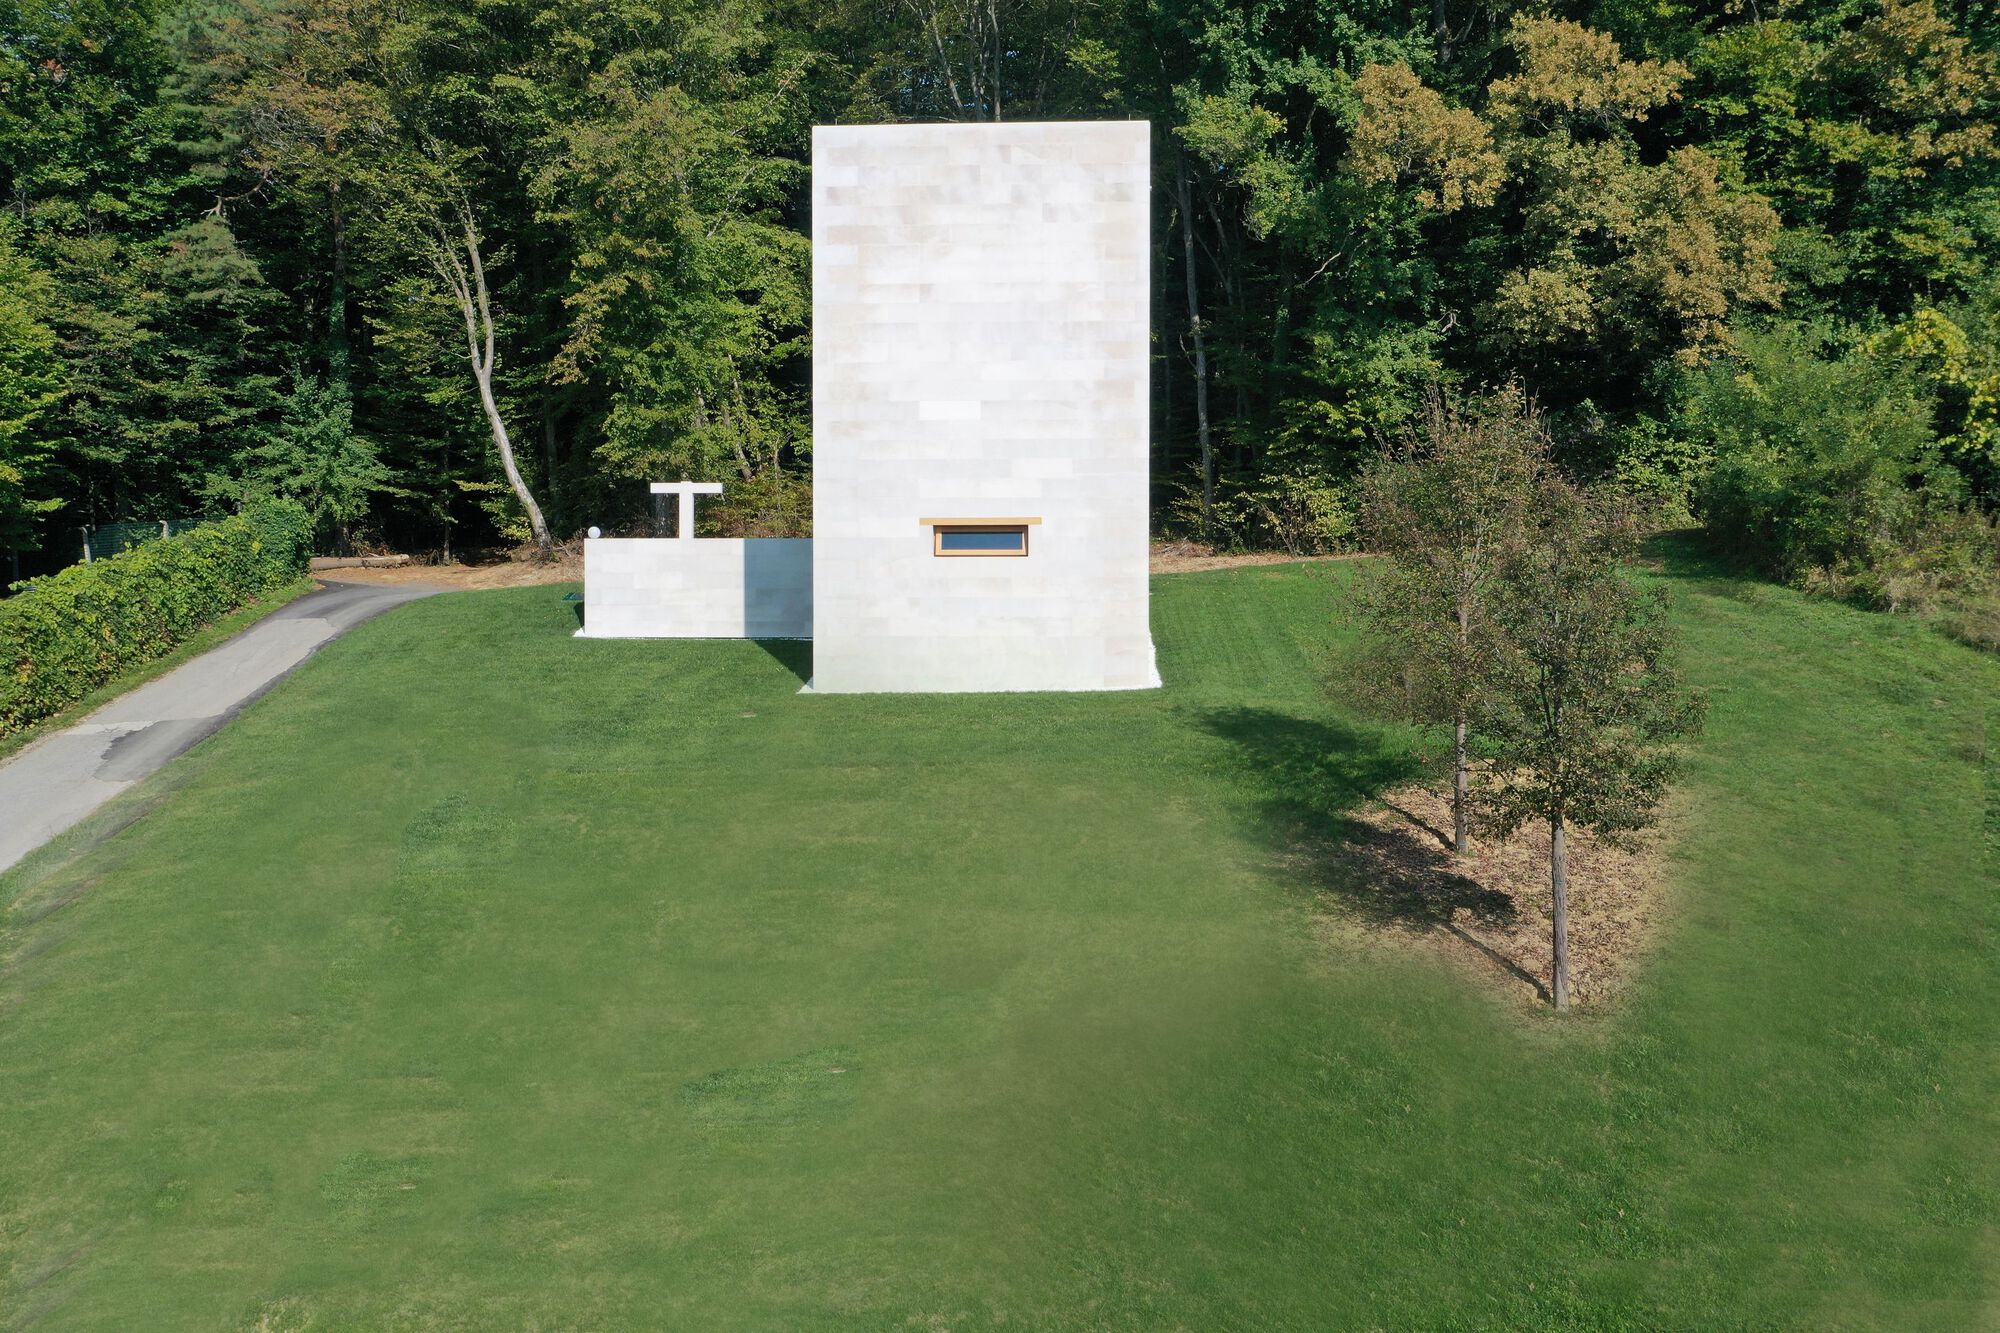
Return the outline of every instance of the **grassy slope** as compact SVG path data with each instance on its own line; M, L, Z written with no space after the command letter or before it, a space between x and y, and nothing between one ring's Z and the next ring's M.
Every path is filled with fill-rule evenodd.
M1616 1015L1565 1025L1507 1015L1422 962L1312 941L1303 918L1340 884L1272 867L1302 815L1336 829L1340 810L1412 770L1406 747L1320 701L1338 633L1328 609L1350 567L1313 565L1170 577L1155 584L1165 692L1147 696L799 698L795 648L574 641L558 589L448 596L409 606L343 639L166 776L176 787L141 825L69 865L53 850L12 875L0 991L0 1321L89 1327L777 1325L1445 1327L1989 1327L1995 1322L1995 866L1980 860L1996 664L1901 623L1678 570L1694 668L1716 699L1675 860L1681 917L1643 983Z

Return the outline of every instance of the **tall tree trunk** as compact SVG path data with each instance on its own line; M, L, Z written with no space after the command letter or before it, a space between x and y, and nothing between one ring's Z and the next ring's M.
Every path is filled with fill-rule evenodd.
M1294 269L1289 253L1282 258L1277 289L1279 294L1277 306L1272 321L1269 385L1273 391L1266 396L1274 399L1282 393L1289 356L1291 315L1294 296ZM1272 403L1266 403L1265 418L1267 422L1272 418Z
M545 389L541 396L541 418L543 430L546 477L553 502L560 512L561 498L557 491L556 480L560 474L560 464L558 452L558 433L552 392Z
M1159 472L1170 473L1173 457L1175 412L1173 367L1176 359L1169 351L1171 344L1167 324L1170 244L1166 237L1154 249L1150 313L1157 322L1149 330L1149 337L1159 349L1160 374L1154 384L1159 400L1160 426L1157 438L1161 443Z
M1454 790L1453 795L1454 851L1461 857L1471 852L1468 741L1469 723L1462 701L1454 729ZM1457 609L1458 630L1461 660L1465 657L1470 636L1470 608L1462 599Z
M944 41L939 20L937 0L932 0L922 12L938 58L938 71L943 79L953 107L952 119L962 119L965 112L965 103L958 84L953 60Z
M541 510L519 470L510 436L492 388L492 367L490 362L483 367L474 367L481 401L507 479L528 517L532 535L538 547L546 552L552 545L551 535Z
M1551 985L1553 1005L1559 1013L1569 1008L1571 983L1568 932L1568 891L1566 821L1559 815L1550 821L1551 843L1551 881L1553 904L1553 923L1552 928L1553 962Z
M452 536L453 522L450 510L450 452L449 435L447 432L443 448L440 474L445 484L444 499L440 509L442 529L442 563L447 566L453 563Z
M328 317L328 365L330 382L348 401L352 400L352 359L348 320L350 293L348 242L346 221L336 183L329 192L329 223L331 230L331 286Z
M529 276L535 304L537 331L533 354L545 363L537 403L543 443L546 495L560 522L564 509L564 491L559 453L558 404L559 389L548 381L546 363L551 354L550 349L561 344L557 329L560 316L552 308L552 303L547 297L547 245L538 241L531 249L532 263Z
M1454 752L1455 764L1453 802L1454 850L1458 856L1468 856L1471 850L1470 825L1469 768L1467 749L1469 724L1464 717L1459 717L1454 726Z
M991 88L992 118L995 123L1002 121L1002 79L1004 51L998 0L988 0L988 10L992 31L993 51L991 71Z
M1195 354L1195 388L1201 468L1203 537L1212 537L1215 482L1214 456L1209 413L1207 356L1200 310L1190 192L1185 156L1177 158L1177 191L1182 233L1189 326Z
M1249 327L1241 277L1244 268L1240 245L1232 243L1231 232L1219 210L1214 209L1211 201L1211 217L1216 235L1216 263L1226 313L1224 347L1240 346ZM1232 463L1240 470L1249 470L1254 462L1251 452L1250 408L1246 370L1239 358L1234 371L1228 375L1234 400L1235 428L1232 432Z
M496 361L496 332L477 234L468 208L461 203L456 237L443 230L433 238L431 263L452 292L462 313L468 344L468 353L481 402L505 476L527 516L535 543L546 553L553 543L541 510L519 470L511 437L493 390Z

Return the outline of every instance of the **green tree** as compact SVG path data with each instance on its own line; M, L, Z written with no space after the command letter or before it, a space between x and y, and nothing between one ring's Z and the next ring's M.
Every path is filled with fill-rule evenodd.
M1996 475L2000 475L2000 344L1995 343L1989 304L1981 301L1958 309L1956 317L1936 308L1920 307L1893 325L1870 336L1862 345L1868 357L1904 369L1923 385L1935 404L1933 421L1941 454L1960 469L1974 486L1990 496Z
M1419 204L1441 215L1505 202L1512 215L1505 236L1476 252L1477 264L1459 266L1477 294L1483 349L1492 362L1545 377L1587 369L1629 376L1665 355L1693 363L1727 345L1730 316L1743 306L1776 304L1780 294L1771 252L1780 222L1766 201L1726 183L1719 162L1696 146L1675 148L1654 164L1642 154L1637 129L1676 100L1689 71L1676 61L1629 60L1614 37L1570 20L1522 14L1505 33L1518 68L1488 83L1479 117L1428 90L1405 64L1371 67L1356 81L1361 107L1347 165L1363 183L1410 189Z
M352 405L339 388L295 367L276 425L265 441L247 455L241 477L213 479L212 489L240 504L264 494L297 502L304 510L317 537L343 551L351 548L353 526L365 518L375 497L395 490L392 472L378 457L372 443L354 431Z
M52 286L46 275L13 246L6 228L0 228L0 547L18 549L36 546L35 518L60 508L62 501L47 492L54 447L41 428L59 396L58 340L43 315L53 297Z
M802 96L810 58L742 25L717 34L710 19L684 18L647 35L662 44L623 52L591 79L579 112L551 146L533 186L546 218L576 247L577 261L565 300L571 324L552 365L557 384L601 384L606 408L597 458L612 476L634 478L673 475L751 481L800 457L808 447L807 412L793 371L807 349L809 245L785 207L806 180L797 156L811 118Z
M244 0L221 11L191 45L203 64L201 80L209 95L214 136L237 158L226 165L218 193L247 199L263 194L301 210L309 229L295 241L314 245L324 279L313 286L323 297L321 350L334 382L349 390L353 329L356 220L371 188L383 187L378 149L391 132L390 88L395 80L418 75L403 59L422 27L423 9L395 9L361 0Z
M1495 603L1510 547L1521 533L1528 500L1547 465L1547 427L1517 386L1485 398L1460 402L1435 389L1395 446L1369 469L1362 481L1364 528L1371 549L1387 558L1363 602L1369 623L1394 658L1394 674L1405 682L1405 700L1419 719L1452 727L1454 848L1461 856L1471 852L1471 730L1479 714L1497 649Z
M1504 836L1534 821L1548 828L1554 962L1549 994L1559 1012L1571 1004L1567 835L1575 826L1617 837L1649 826L1678 768L1677 746L1700 725L1701 701L1682 686L1673 661L1677 635L1667 618L1664 594L1641 594L1622 568L1635 547L1627 518L1553 472L1544 471L1535 487L1524 528L1509 550L1494 609L1499 641L1487 672L1488 736L1495 753L1478 798L1488 824Z
M455 217L449 205L431 204L436 211L416 226L415 243L451 299L463 322L467 362L498 459L508 484L527 519L533 542L546 554L551 546L552 536L544 514L520 468L507 418L496 392L499 350L498 325L486 272L484 240L471 212L471 205L462 196L456 201Z
M60 410L48 428L58 448L58 461L87 517L180 517L200 510L207 477L232 471L264 439L278 405L276 359L281 353L278 299L220 218L205 218L147 241L107 233L45 237L43 248L54 256L49 322L60 338L66 392Z
M367 522L403 541L533 531L509 464L553 531L626 517L631 479L687 472L791 497L809 467L806 176L812 123L1135 116L1155 124L1153 327L1156 467L1167 514L1229 545L1340 525L1334 497L1418 408L1426 384L1522 380L1588 450L1562 461L1612 475L1645 474L1689 372L1729 351L1749 312L1849 326L1918 385L1950 463L1982 506L2000 494L1985 299L2000 233L2000 26L1982 9L1923 0L1799 0L1776 9L1703 0L1597 0L1579 10L1195 0L834 0L608 7L579 0L135 0L0 0L0 200L18 227L14 245L52 284L40 321L55 333L63 393L38 424L40 492L80 520L183 514L209 496L208 477L241 477L280 425L284 369L297 364L341 394L397 486L373 492ZM432 275L430 238L463 207L475 224L493 356L465 364L457 289ZM1675 434L1676 457L1726 459L1731 444Z
M145 443L160 475L157 490L184 498L211 469L227 468L259 448L278 412L281 349L272 327L279 317L279 299L264 280L260 264L242 250L226 220L210 213L166 235L141 278L147 297L145 358L140 362L150 401L134 405L133 413L150 424Z
M40 318L57 336L63 397L39 429L55 451L45 470L77 520L186 512L187 497L198 489L211 441L186 454L182 424L199 419L202 397L228 398L237 386L236 358L260 356L260 342L239 348L209 318L207 279L193 275L178 253L202 183L181 143L185 112L168 94L175 77L175 53L164 33L167 6L150 0L130 5L62 4L23 0L0 9L0 194L20 226L14 242L50 280Z
M1688 24L1659 38L1682 46L1695 76L1687 89L1687 132L1730 171L1772 199L1788 227L1776 255L1798 312L1858 319L1959 298L1980 286L2000 221L2000 143L1994 135L2000 80L1992 50L1969 37L1931 0L1886 0L1877 7L1815 2L1710 25Z
M1938 477L1931 408L1903 365L1837 342L1826 329L1801 331L1782 327L1743 335L1738 353L1689 380L1677 418L1682 432L1712 442L1715 462L1696 491L1698 514L1725 548L1754 566L1781 578L1799 579L1816 570L1840 574L1866 567L1893 545L1924 504L1926 486L1911 481Z

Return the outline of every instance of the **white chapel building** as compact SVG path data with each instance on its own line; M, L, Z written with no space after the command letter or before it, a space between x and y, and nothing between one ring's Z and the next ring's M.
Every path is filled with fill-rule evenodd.
M1148 611L1150 134L1143 121L818 127L812 140L814 535L811 539L692 538L695 494L719 492L719 484L655 483L654 490L679 495L679 537L586 541L584 638L812 638L814 693L1116 690L1158 686Z

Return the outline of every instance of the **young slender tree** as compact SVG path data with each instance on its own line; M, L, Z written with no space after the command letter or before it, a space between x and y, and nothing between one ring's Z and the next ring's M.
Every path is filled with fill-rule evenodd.
M497 365L496 325L489 294L479 232L467 202L461 197L452 211L443 214L426 237L425 256L453 300L463 320L469 363L484 413L507 480L526 515L536 545L545 553L552 547L550 531L539 506L517 464L512 437L495 393L495 373Z
M1484 399L1459 402L1433 389L1417 419L1363 477L1363 517L1369 548L1388 558L1365 601L1369 618L1408 685L1403 701L1418 718L1453 728L1453 832L1455 852L1463 856L1471 849L1470 736L1495 650L1494 595L1506 547L1522 525L1529 497L1546 467L1547 432L1539 413L1518 387L1509 386Z
M1525 528L1508 548L1493 607L1497 636L1487 669L1488 739L1497 752L1479 796L1488 825L1505 834L1537 820L1548 827L1550 880L1553 903L1551 997L1556 1010L1567 1010L1571 996L1567 838L1572 826L1615 836L1650 826L1678 767L1677 743L1699 729L1702 702L1683 687L1674 665L1675 633L1667 617L1664 593L1641 593L1626 576L1623 565L1634 549L1634 527L1621 513L1551 471L1537 479Z
M1200 457L1202 536L1206 539L1213 537L1216 471L1210 423L1209 398L1209 372L1205 335L1200 309L1192 210L1186 155L1177 155L1177 199L1181 233L1189 332L1192 348Z

